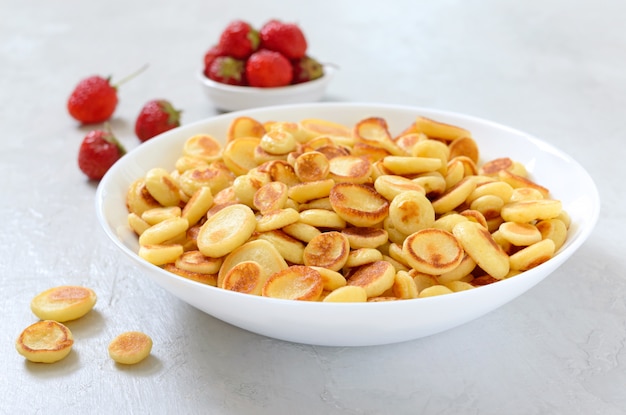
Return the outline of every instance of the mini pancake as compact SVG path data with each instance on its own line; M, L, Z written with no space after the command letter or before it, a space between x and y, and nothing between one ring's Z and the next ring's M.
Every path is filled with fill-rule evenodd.
M227 272L240 262L249 261L254 261L260 264L267 273L269 275L287 268L288 266L285 260L274 246L266 240L259 239L247 242L234 250L224 258L223 263L218 273L218 287L222 287L222 282Z
M126 204L128 211L136 214L140 216L148 209L161 207L160 203L153 197L147 189L145 183L145 179L141 178L136 180L130 185L126 195Z
M269 275L267 273L258 262L252 261L243 261L232 267L225 275L221 283L220 288L247 294L257 295L261 295L263 287Z
M349 155L347 156L340 156L332 158L329 162L329 172L332 178L337 182L364 183L368 182L372 171L372 163L366 157Z
M543 194L538 190L534 188L528 187L522 187L518 188L514 188L512 193L509 202L517 202L531 200L539 200L544 199Z
M307 243L311 241L311 240L322 232L317 228L308 224L300 222L297 222L283 227L282 230L284 232L288 235L294 238Z
M347 286L358 286L364 288L368 298L379 296L392 287L395 279L396 270L391 263L384 261L376 261L376 262L357 268L355 272L350 275L347 280Z
M145 260L155 265L161 266L165 264L174 262L183 254L184 250L183 246L179 244L165 245L160 245L143 245L139 247L138 255Z
M252 137L261 138L266 132L264 125L260 122L250 117L240 116L232 120L229 126L226 137L228 142L232 141L237 138L244 137Z
M181 200L179 187L167 170L160 168L152 168L146 173L145 180L146 187L150 194L163 206L178 206Z
M338 288L329 293L323 300L323 302L340 302L344 303L357 302L367 302L367 293L364 288L359 286L354 285L352 286L346 286Z
M366 143L360 142L356 142L351 150L350 155L354 156L363 157L369 161L373 164L383 159L388 156L392 155L389 151L383 148L374 146Z
M216 162L206 167L187 170L180 175L179 180L180 187L183 192L190 197L201 187L209 187L214 195L220 191L228 187L233 183L235 176L228 168L220 162Z
M300 127L311 139L320 136L329 136L336 142L343 142L351 144L352 140L352 133L351 129L341 124L321 119L304 119L299 122Z
M491 160L485 163L479 168L479 174L494 177L498 177L499 172L502 171L510 170L513 168L514 164L513 160L508 157L504 157Z
M267 297L305 301L317 301L321 296L323 289L323 282L320 273L311 267L300 265L293 265L288 268L273 274L268 278L263 287L262 291L262 295Z
M73 336L70 330L64 324L51 320L44 320L35 323L24 329L16 341L16 350L29 361L40 363L53 363L63 359L70 353L74 342Z
M401 154L405 154L404 150L397 146L389 132L387 123L385 119L378 117L371 117L359 121L355 126L353 130L353 134L357 142L361 142L376 147L382 148L386 150L391 154L397 155Z
M120 334L109 343L108 350L109 356L116 362L122 364L136 364L143 360L149 356L153 345L152 339L146 334L142 332L132 331Z
M415 175L430 172L437 171L442 168L442 162L439 158L429 157L396 156L395 156L387 156L382 161L383 166L389 171L394 174L401 175Z
M476 262L468 254L464 254L463 258L460 264L455 268L450 271L441 274L437 276L437 281L441 284L445 284L452 281L457 281L461 280L466 277L474 270L476 266Z
M417 298L418 292L416 284L413 278L408 272L401 271L396 273L392 289L394 296L401 299L410 299Z
M508 256L494 239L487 229L478 223L471 221L461 222L454 226L452 232L468 255L475 261L477 265L494 278L501 279L505 277L509 271L510 267Z
M475 288L475 286L474 286L468 282L462 281L451 281L444 284L443 285L448 288L454 292L457 292L469 290Z
M542 235L538 228L534 225L529 223L505 222L499 226L499 230L502 237L515 246L529 246L542 240Z
M332 206L335 212L344 220L356 226L369 227L379 223L383 221L387 215L389 210L389 202L371 186L361 184L347 183L338 183L331 189L329 197Z
M433 275L437 275L452 271L460 264L464 256L463 248L452 233L443 230L432 228L428 228L416 232L407 237L402 246L402 253L408 264L417 271Z
M177 236L184 232L188 229L189 225L188 221L186 219L178 217L174 217L162 221L152 226L143 232L139 237L139 245L153 245L160 244Z
M434 195L436 196L444 193L447 187L445 178L438 172L432 172L428 173L425 173L413 178L412 181L416 183L422 187L427 195L431 196Z
M175 266L181 269L200 274L216 274L219 270L223 262L222 258L214 258L206 256L197 250L192 250L183 253L175 262Z
M308 182L322 180L329 174L330 168L330 164L328 158L320 152L316 151L308 151L303 153L296 158L294 165L294 170L299 179L303 182Z
M383 257L382 253L378 249L372 248L360 248L356 249L352 249L349 253L348 258L345 264L345 268L353 268L372 263L377 261L381 261Z
M465 209L460 212L460 215L467 218L469 220L477 223L481 225L486 228L488 228L487 220L481 212L477 210L469 209Z
M222 145L219 141L209 134L197 134L187 139L183 146L183 155L196 158L211 162L221 158Z
M31 309L36 316L42 320L52 320L60 322L64 322L77 319L88 313L94 306L97 300L97 296L93 290L89 288L80 286L60 286L51 288L40 293L33 298L30 305Z
M529 179L516 174L510 171L503 170L498 172L499 179L511 185L513 188L528 187L538 190L544 197L549 197L549 190L545 187L540 185Z
M560 219L549 219L540 221L535 225L542 235L542 239L551 239L555 244L555 251L561 248L565 242L567 238L567 227L565 223Z
M367 248L376 248L384 244L388 241L388 234L383 228L363 227L358 227L347 227L341 231L347 238L352 249Z
M453 291L449 288L443 285L433 285L435 286L425 288L418 294L418 298L423 298L449 294L453 293Z
M270 182L269 174L251 170L246 174L238 176L234 181L232 186L235 196L239 202L250 207L254 207L254 197L257 191L263 187L266 184Z
M248 206L241 204L235 204L226 207L212 216L203 224L197 237L197 241L198 248L204 255L215 258L218 258L227 254L243 244L253 233L257 225L257 221L253 212Z
M258 232L265 232L282 228L291 224L298 222L300 219L300 214L294 208L286 208L284 209L279 209L268 212L257 219L256 230Z
M555 245L553 240L549 239L544 239L536 243L528 246L516 252L509 257L510 263L510 267L512 270L525 271L533 268L547 261L553 257L555 252Z
M254 207L264 214L271 211L284 208L288 198L288 186L282 182L272 181L271 182L264 184L254 195L253 201Z
M451 161L454 157L463 156L467 157L473 161L474 163L478 163L479 159L480 153L478 146L475 140L472 137L462 136L455 139L449 143L449 156Z
M417 143L421 141L428 140L428 138L425 134L417 132L412 132L414 133L409 133L403 134L397 137L394 141L400 148L404 149L407 154L411 154L412 149L415 145Z
M266 132L260 140L259 145L262 149L271 154L276 155L285 155L292 151L296 150L298 143L295 136L289 131L279 128L272 128Z
M562 212L562 204L560 200L543 199L541 200L532 200L509 203L503 206L501 210L501 216L506 221L525 223L537 220L542 220L555 218Z
M312 266L311 267L319 272L322 278L324 290L329 291L333 291L337 289L346 285L346 280L343 274L324 267Z
M345 220L339 216L336 212L324 209L318 209L312 208L300 212L300 222L317 228L326 229L344 229L347 225Z
M214 200L210 187L202 187L196 191L186 204L182 210L182 217L188 221L189 226L195 225L198 221L204 217L213 204Z
M276 160L266 163L264 166L264 170L268 172L272 181L276 181L281 182L285 184L290 187L301 182L295 173L294 167L284 160Z
M176 170L180 174L187 170L198 168L203 168L208 167L209 163L205 160L196 157L190 156L186 156L182 155L176 160L175 165Z
M418 116L415 122L415 127L416 131L422 132L430 138L438 138L449 142L462 137L471 137L471 133L467 130L457 126L433 120L422 116Z
M299 203L305 203L312 200L328 197L332 188L335 184L334 180L329 178L324 180L314 181L296 184L290 187L288 191L288 197Z
M513 187L509 184L502 181L496 180L494 181L485 182L481 183L477 183L476 187L472 193L468 197L466 202L470 203L482 196L495 196L501 199L504 203L508 203L512 196L514 191Z
M155 225L167 219L176 218L180 218L182 215L182 211L180 207L177 206L173 207L158 207L149 209L143 212L140 218L151 226Z
M393 227L401 231L406 234L410 234L419 230L430 227L435 223L435 212L431 203L424 194L418 191L406 191L397 195L391 202L389 206L389 219L393 222Z
M261 139L254 137L241 137L235 139L227 144L222 154L223 161L230 170L237 176L245 174L251 169L258 165L254 159L255 149L260 143Z
M142 234L145 230L152 226L136 214L132 212L128 214L127 221L129 226L138 236Z
M476 184L471 176L463 179L458 183L432 202L433 210L438 214L442 214L453 210L463 203L475 188Z
M163 265L163 269L174 274L187 279L208 285L213 286L217 286L217 273L213 274L200 273L191 271L177 267L174 263L168 263Z
M331 231L322 233L310 241L305 247L303 255L303 260L305 265L310 266L324 267L338 272L346 263L350 250L349 242L346 236L336 231Z
M377 192L390 201L395 197L400 194L407 191L416 191L425 194L425 189L420 185L411 179L397 175L382 175L377 177L374 183L374 186Z
M333 144L331 145L327 145L319 147L315 150L317 151L325 156L329 160L334 159L332 158L343 156L347 156L351 154L351 151L345 147ZM354 155L358 155L353 151L352 154Z
M436 158L441 161L441 166L439 170L442 174L446 174L448 162L450 158L450 151L447 145L439 140L428 139L417 142L413 147L410 154L415 157Z
M505 203L502 199L497 196L493 195L485 195L477 198L471 202L470 207L471 210L479 212L482 214L485 220L492 219L500 216L500 212Z
M279 229L262 232L256 235L254 238L266 240L271 243L286 261L292 264L303 264L303 260L305 245L300 241L290 236L281 230Z

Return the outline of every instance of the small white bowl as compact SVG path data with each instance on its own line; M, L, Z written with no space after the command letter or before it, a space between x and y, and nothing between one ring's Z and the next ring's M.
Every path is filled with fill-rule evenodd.
M267 88L228 85L208 79L201 71L198 75L200 81L206 94L218 109L225 111L234 111L261 107L315 102L321 100L337 68L336 66L329 64L323 64L324 75L316 80L283 87Z
M428 336L476 319L521 295L544 279L575 253L591 233L599 217L600 205L597 188L588 173L574 160L549 144L514 129L473 117L438 110L400 106L340 103L318 103L275 107L229 113L180 127L155 137L122 157L107 173L98 186L96 205L99 222L114 244L136 265L138 270L182 300L215 317L238 327L270 337L300 343L331 346L356 346L388 344ZM385 118L394 135L412 123L418 115L461 126L472 132L480 148L482 161L508 156L524 164L534 179L551 190L552 197L561 200L564 208L571 217L571 224L566 242L552 259L517 276L475 289L428 298L374 303L330 303L284 300L244 294L201 284L175 275L149 263L138 256L138 239L127 225L126 192L131 183L154 167L173 168L187 138L203 132L223 139L232 120L242 114L262 121L297 121L307 118L321 118L350 126L367 117L376 116Z

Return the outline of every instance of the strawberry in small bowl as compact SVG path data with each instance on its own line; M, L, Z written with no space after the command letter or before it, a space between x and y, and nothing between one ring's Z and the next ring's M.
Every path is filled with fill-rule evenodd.
M218 42L205 53L202 72L198 75L208 97L220 110L231 111L266 106L319 101L323 96L332 77L337 68L333 65L323 64L308 54L308 44L302 31L296 24L283 22L275 19L267 22L258 30L245 21L236 20L228 24L221 34Z

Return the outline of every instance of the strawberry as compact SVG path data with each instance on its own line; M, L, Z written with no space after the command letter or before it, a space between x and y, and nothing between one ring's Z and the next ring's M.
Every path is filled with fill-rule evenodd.
M181 111L174 108L170 102L162 99L152 100L145 104L141 110L136 120L135 127L135 132L140 141L144 142L157 135L174 128L180 126L180 117Z
M309 56L305 56L301 58L293 61L292 63L294 70L294 74L292 82L293 84L301 83L317 79L323 76L324 72L323 67L317 60Z
M228 24L227 26L220 35L219 46L225 54L237 59L245 59L258 49L259 45L259 33L247 22L240 20L235 20Z
M279 52L290 60L302 58L306 54L307 48L307 41L301 29L296 24L290 23L285 23L274 19L263 25L259 32L261 40L261 48L263 48Z
M219 56L214 59L209 67L206 71L205 74L208 78L221 83L241 86L246 85L245 70L245 61L226 56Z
M117 89L120 85L136 76L148 67L146 65L120 81L115 85L110 84L110 78L104 78L97 75L91 76L80 81L70 95L67 104L67 108L71 116L81 123L86 124L99 123L108 120L114 112L118 103Z
M289 85L293 77L293 69L289 60L279 52L267 50L260 50L251 55L246 62L246 77L250 86L261 87L277 87Z
M222 56L226 56L222 49L219 45L214 45L205 53L203 63L204 61L204 73L208 78L209 69L214 60L218 57Z
M88 133L84 138L79 150L78 159L78 164L81 171L93 180L100 180L113 164L125 154L125 150L110 130L95 130Z
M100 76L92 76L80 81L70 96L67 105L68 110L71 116L80 122L85 124L98 123L108 120L112 115L116 108L118 101L117 91L116 87L110 84L110 78L104 78Z

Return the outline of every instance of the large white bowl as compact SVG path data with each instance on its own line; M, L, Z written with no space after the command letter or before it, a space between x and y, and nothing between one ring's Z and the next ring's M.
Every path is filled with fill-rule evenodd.
M104 230L113 242L145 275L182 300L217 318L246 330L274 338L308 344L335 346L378 345L404 341L438 333L480 317L519 296L544 279L571 256L589 236L599 216L599 196L594 182L582 167L563 152L544 142L516 130L491 122L468 116L430 109L380 105L336 103L322 104L312 104L264 108L222 115L172 130L152 139L126 155L105 175L98 188L96 201L98 218ZM366 117L377 116L385 118L393 132L400 132L419 115L462 126L472 132L480 147L483 160L499 157L509 156L523 163L537 181L551 189L553 196L561 200L572 221L567 241L555 257L537 267L512 278L471 290L435 297L411 300L371 303L334 303L304 302L266 298L229 291L197 283L174 275L141 259L136 253L138 248L137 238L128 227L125 197L128 186L152 167L164 167L172 169L186 138L198 133L209 133L217 137L224 137L231 119L243 114L263 120L295 121L312 117L326 119L350 125Z
M330 64L324 64L324 76L312 81L282 87L266 88L243 86L236 86L220 83L208 78L201 72L197 75L207 96L219 110L234 111L262 107L315 102L321 100L324 95L329 83L332 79L337 68Z

